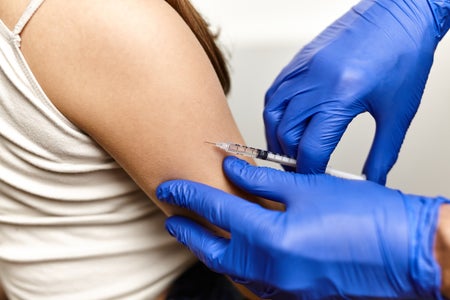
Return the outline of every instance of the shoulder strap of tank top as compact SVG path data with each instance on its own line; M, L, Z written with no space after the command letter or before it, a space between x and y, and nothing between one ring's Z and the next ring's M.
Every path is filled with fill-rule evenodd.
M18 22L15 26L13 30L13 34L16 36L19 36L26 25L37 10L44 1L45 0L30 0L30 2L28 6L23 14L20 18Z

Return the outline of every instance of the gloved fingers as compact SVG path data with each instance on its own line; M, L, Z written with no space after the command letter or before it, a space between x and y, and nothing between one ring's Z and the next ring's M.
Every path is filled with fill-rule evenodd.
M266 106L263 113L263 117L265 126L265 131L266 139L269 151L276 153L282 153L282 149L280 144L278 140L278 127L281 120L282 119L289 101L286 97L283 101L275 101L270 104L270 106Z
M407 130L403 125L397 123L397 121L391 122L385 121L381 121L376 123L377 125L374 140L364 166L363 172L366 176L368 180L384 185L385 185L388 172L389 172L396 161Z
M229 240L214 235L210 231L193 221L183 217L177 216L167 218L166 223L166 228L171 235L175 237L178 241L184 245L208 267L218 272L217 268L218 264L229 245Z
M330 157L343 135L348 125L353 120L352 116L342 114L321 112L314 115L309 122L307 127L299 143L297 158L297 172L305 174L313 174L324 173Z
M285 114L288 112L287 109L290 104L298 95L303 93L306 88L304 88L298 83L298 79L294 80L288 80L280 84L274 93L271 89L266 93L265 106L263 114L266 138L269 150L275 153L286 154L283 150L279 142L279 126L281 121L285 118ZM299 128L295 129L299 131Z
M182 207L193 211L207 220L211 223L229 232L231 232L233 226L240 226L242 221L244 223L249 212L261 213L257 210L264 210L262 207L225 192L203 184L185 180L174 180L162 183L157 189L157 195L158 199L164 202Z
M240 284L244 286L256 295L263 299L267 299L265 298L271 299L272 296L277 294L278 291L270 285L256 281L257 280L252 280L241 278L237 276L229 276L232 281L236 283Z
M275 134L281 153L292 157L296 157L299 145L305 131L310 125L309 123L315 115L321 112L326 112L331 115L336 109L337 101L330 100L316 101L321 96L314 92L316 89L312 84L304 90L300 92L290 101L285 109L282 117L278 122ZM266 132L268 124L266 121Z
M306 70L308 59L302 59L299 57L304 56L303 51L299 51L291 61L288 65L286 65L283 69L278 75L270 87L267 91L265 97L265 105L267 105L275 99L282 99L282 92L287 92L291 93L296 90L296 86L298 87L303 80L302 76L304 75ZM292 98L285 94L285 98ZM286 86L287 83L290 86ZM278 93L278 95L274 94Z
M267 284L255 282L251 282L244 284L246 288L247 288L253 293L262 299L274 299L273 297L279 294L279 290L276 289L272 287ZM281 299L283 298L278 298Z
M297 154L299 144L304 132L307 127L309 123L309 115L304 115L301 111L297 110L294 112L287 109L285 114L278 124L277 130L273 134L276 136L271 138L277 141L272 141L272 145L276 143L276 150L274 146L269 147L269 150L275 153L286 155L295 159ZM292 116L293 112L296 115L291 118L286 117L288 116ZM268 130L266 124L266 133Z
M224 171L227 177L237 186L251 194L268 199L287 204L289 197L285 197L285 192L289 191L298 185L296 177L303 175L290 173L266 167L259 167L253 166L242 160L232 156L229 157L225 158L223 165Z

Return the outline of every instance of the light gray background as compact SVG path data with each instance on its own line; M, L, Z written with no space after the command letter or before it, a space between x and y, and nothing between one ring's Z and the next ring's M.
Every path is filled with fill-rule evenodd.
M229 99L230 105L239 127L248 145L266 148L262 115L264 94L275 77L299 49L358 1L351 0L276 0L192 0L193 4L198 8L213 27L220 28L221 33L220 40L229 57L232 75L232 92ZM450 152L450 118L447 117L450 112L450 38L448 35L440 44L436 53L435 60L420 108L409 130L397 163L389 175L387 185L405 192L431 196L442 195L450 197L450 182L447 172L450 166L450 161L447 156ZM332 157L330 165L335 168L354 173L360 173L374 134L374 123L370 115L364 113L353 121Z

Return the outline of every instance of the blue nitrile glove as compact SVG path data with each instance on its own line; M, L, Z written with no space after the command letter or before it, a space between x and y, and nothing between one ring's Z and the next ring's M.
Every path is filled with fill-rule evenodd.
M404 194L369 181L347 180L327 175L307 175L285 172L269 168L251 166L233 156L224 160L224 170L228 178L236 185L251 194L286 204L286 212L269 210L235 196L202 184L181 180L165 182L158 187L157 195L160 200L192 210L216 225L231 233L231 239L219 238L197 223L182 217L172 217L167 220L166 226L170 233L187 246L211 269L248 283L249 287L256 292L275 299L347 299L351 297L367 299L371 297L379 299L440 299L440 269L433 257L433 241L436 229L439 206L448 201L442 198L429 198ZM288 294L279 296L281 290Z
M418 108L433 60L433 55L438 42L448 29L448 12L450 1L436 0L363 0L325 30L309 44L304 47L284 69L267 92L264 115L267 141L269 150L298 158L297 170L301 173L323 173L331 155L349 123L359 114L368 111L376 120L376 134L363 171L369 180L384 184L387 174L395 162L408 127Z

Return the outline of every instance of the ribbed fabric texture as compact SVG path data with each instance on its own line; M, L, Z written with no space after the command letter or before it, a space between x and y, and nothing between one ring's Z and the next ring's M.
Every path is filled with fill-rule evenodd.
M1 279L11 299L68 299L153 299L194 260L192 256L166 233L164 227L164 216L111 157L90 138L70 122L56 109L40 87L29 68L20 50L20 32L43 1L32 1L16 27L11 31L0 20L0 261Z

